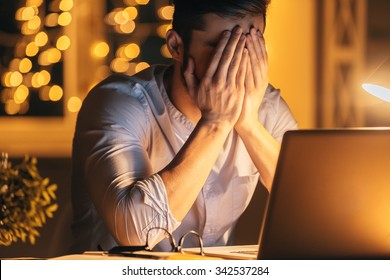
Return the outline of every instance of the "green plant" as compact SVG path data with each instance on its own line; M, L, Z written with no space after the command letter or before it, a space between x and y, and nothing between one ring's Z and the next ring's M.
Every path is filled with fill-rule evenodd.
M48 178L42 178L38 171L36 158L25 156L23 162L13 168L7 157L3 152L0 168L0 245L8 246L13 242L17 242L19 238L24 243L27 239L31 244L35 244L36 239L39 235L38 228L41 228L46 222L46 218L52 218L55 211L57 210L58 206L54 201L56 198L55 192L57 188L57 184L50 184Z

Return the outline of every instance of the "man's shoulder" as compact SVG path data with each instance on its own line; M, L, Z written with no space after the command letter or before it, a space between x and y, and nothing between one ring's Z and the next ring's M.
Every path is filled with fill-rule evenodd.
M112 74L93 87L87 96L86 101L91 100L105 100L114 102L113 100L121 101L132 99L137 100L143 104L148 103L161 103L162 96L161 98L159 81L161 81L163 72L166 67L157 65L148 68L136 74L131 76L124 74Z
M156 83L156 81L166 68L166 66L160 65L153 65L133 75L129 75L120 73L112 74L103 80L98 84L93 89L106 88L117 88L121 86L131 87L132 86L138 85L143 87L147 87L148 85Z
M165 109L164 100L162 95L160 92L160 86L157 80L161 80L161 76L164 70L164 66L152 66L135 75L131 76L123 74L113 74L108 77L95 86L89 93L83 102L83 106L82 111L95 112L97 111L112 115L129 114L136 114L140 116L151 111L160 111Z

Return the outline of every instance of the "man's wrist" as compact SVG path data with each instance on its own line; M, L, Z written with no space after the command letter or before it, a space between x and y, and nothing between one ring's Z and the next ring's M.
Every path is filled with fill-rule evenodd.
M228 121L216 120L212 120L205 118L202 117L199 121L197 125L203 127L207 129L211 132L217 132L228 133L233 129L233 125L232 123Z
M248 118L244 120L241 120L236 123L234 127L236 131L239 135L248 133L249 132L254 128L259 121L258 120L256 117L251 117L253 118Z

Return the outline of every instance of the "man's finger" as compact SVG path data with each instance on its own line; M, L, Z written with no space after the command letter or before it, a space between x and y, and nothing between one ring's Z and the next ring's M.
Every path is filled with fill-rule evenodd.
M268 66L267 62L268 60L266 56L266 51L264 43L264 39L261 34L253 28L252 28L247 36L247 41L248 41L247 45L249 52L250 60L252 68L254 83L255 87L261 87L267 77Z
M251 61L250 60L249 53L248 56L247 65L246 69L245 82L245 87L247 90L251 90L255 87L254 76L252 65Z
M264 62L264 63L268 65L268 56L264 38L263 35L259 29L257 32L257 36L259 37L260 49L260 60Z
M222 36L218 43L218 44L212 57L208 68L205 74L205 77L212 79L217 69L219 64L226 45L231 35L231 31L225 30L222 34Z
M248 50L246 49L244 49L242 55L242 56L237 74L237 88L240 90L244 90L245 88L245 82L247 74L248 60Z
M234 85L236 84L238 72L240 67L241 67L243 57L243 53L245 46L245 35L242 34L236 47L235 52L230 63L227 74L227 82Z
M238 26L236 26L232 31L231 36L223 51L222 56L219 63L218 68L216 71L215 76L216 80L220 80L225 79L225 81L233 58L242 34L242 28ZM239 54L241 57L241 52ZM243 45L242 48L244 47Z

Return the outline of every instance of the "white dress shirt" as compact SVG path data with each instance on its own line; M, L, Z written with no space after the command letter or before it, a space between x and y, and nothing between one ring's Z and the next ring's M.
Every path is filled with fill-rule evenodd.
M77 122L73 145L72 188L72 198L74 215L73 230L75 240L72 251L96 250L98 243L107 250L118 243L129 245L144 245L147 231L154 227L162 227L173 233L177 241L187 231L194 230L200 233L206 246L223 245L227 243L236 222L249 203L259 179L259 174L237 133L233 130L229 135L207 180L191 209L181 222L176 221L169 209L164 183L157 173L172 160L194 129L194 125L180 112L172 104L163 85L163 75L168 66L153 66L134 76L113 75L95 87L84 101ZM269 85L259 111L259 119L270 134L280 141L287 130L296 129L297 125L288 107L280 95L279 91ZM169 246L165 240L155 246L161 250L167 250ZM150 242L155 243L162 238L152 235ZM190 240L186 246L198 246Z

